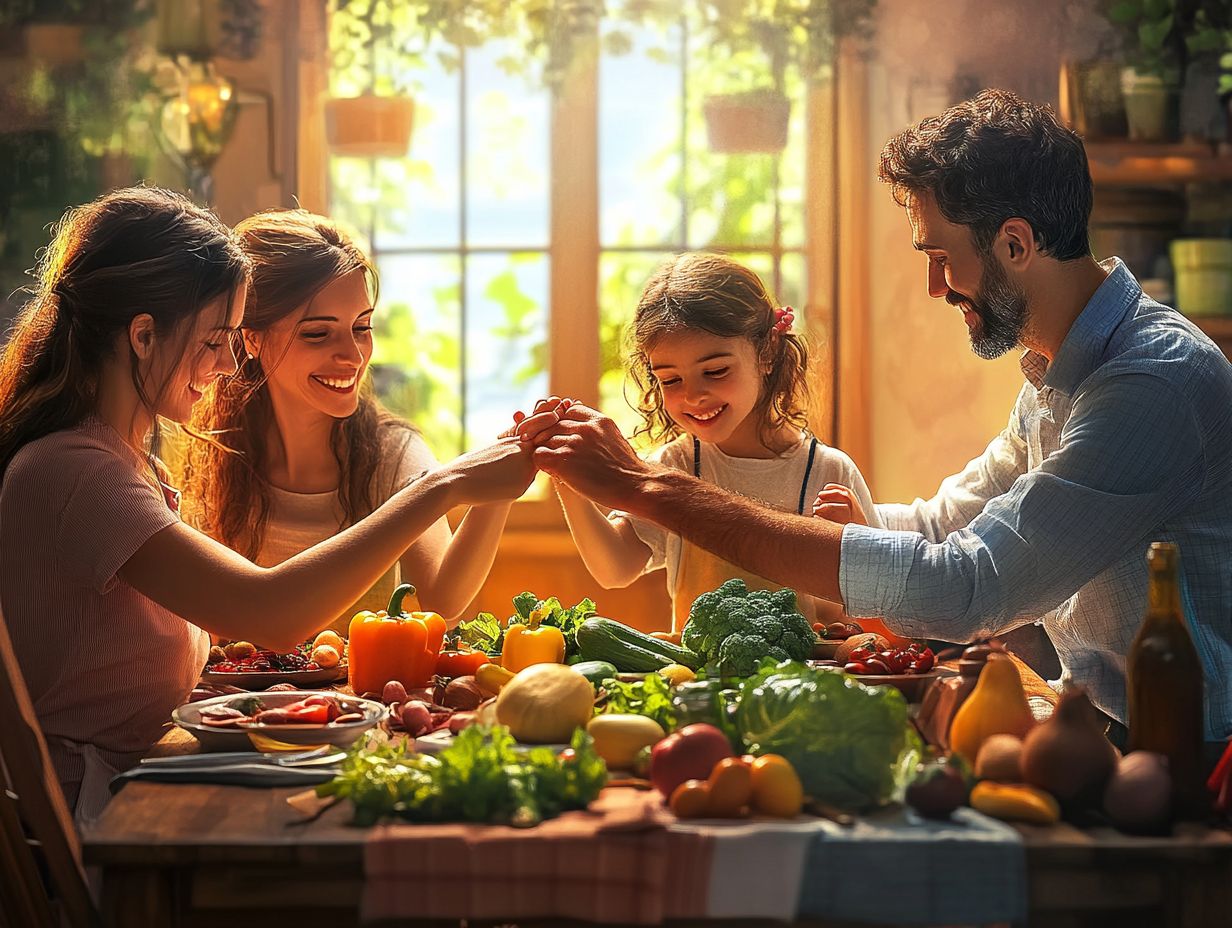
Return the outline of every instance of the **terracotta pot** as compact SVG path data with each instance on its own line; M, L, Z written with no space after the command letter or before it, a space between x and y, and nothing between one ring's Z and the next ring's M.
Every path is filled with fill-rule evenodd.
M83 62L85 57L84 40L84 27L74 23L29 23L24 30L26 52L30 57L52 68L64 67Z
M370 94L353 98L337 98L326 101L325 111L327 139L334 154L346 157L404 157L408 152L413 125L414 101L407 97L383 97Z
M709 145L712 151L719 153L780 153L787 144L790 102L785 96L775 91L752 91L744 93L711 96L705 101L703 109L706 120Z

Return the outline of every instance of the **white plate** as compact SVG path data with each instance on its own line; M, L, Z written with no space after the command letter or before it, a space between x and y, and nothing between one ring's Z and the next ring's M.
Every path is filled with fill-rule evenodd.
M373 727L385 716L388 709L381 703L328 691L322 694L337 697L364 715L362 720L340 724L251 725L241 728L215 728L201 723L201 710L207 706L227 705L236 700L250 698L239 694L227 694L180 706L171 713L173 722L194 736L205 751L250 751L255 749L248 735L248 731L257 732L287 744L306 745L330 744L339 747L349 747L366 731ZM260 694L259 697L268 709L285 706L312 695L314 691L287 691Z

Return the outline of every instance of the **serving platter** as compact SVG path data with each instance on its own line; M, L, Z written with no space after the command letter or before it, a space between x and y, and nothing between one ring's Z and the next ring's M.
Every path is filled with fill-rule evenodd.
M204 670L201 675L202 682L219 685L230 685L251 691L262 690L276 684L288 683L300 688L310 688L336 682L347 677L347 664L341 664L336 667L294 671L240 671L224 672Z
M249 724L227 728L207 726L201 722L202 709L212 706L228 706L232 700L252 698L235 694L226 694L182 705L172 712L172 722L198 739L204 751L251 751L255 749L250 733L287 745L313 746L325 744L348 748L362 734L376 725L387 713L386 707L378 702L326 691L325 695L338 697L363 715L362 719L351 722L320 724ZM259 698L268 709L290 705L312 695L312 691L285 691L261 694Z

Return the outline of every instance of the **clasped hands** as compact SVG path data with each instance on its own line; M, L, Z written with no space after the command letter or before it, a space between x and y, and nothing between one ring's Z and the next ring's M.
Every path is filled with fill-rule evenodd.
M570 398L551 396L537 401L529 415L521 411L513 413L513 425L500 435L502 439L516 439L530 449L535 467L595 501L613 508L627 506L630 493L635 493L654 472L654 467L640 459L609 417ZM818 494L812 506L812 516L843 524L853 522L867 524L865 514L854 492L843 484L827 483Z

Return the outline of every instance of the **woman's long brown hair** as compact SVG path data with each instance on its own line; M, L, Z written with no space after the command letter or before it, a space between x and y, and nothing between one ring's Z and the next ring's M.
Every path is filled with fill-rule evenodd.
M194 440L188 448L183 478L185 516L193 525L253 560L261 549L270 510L267 445L276 426L262 359L248 357L241 342L236 353L242 360L234 377L216 381L193 411L192 429L211 440ZM328 284L357 271L364 272L375 304L377 285L376 268L354 241L331 220L301 209L263 211L241 222L235 228L254 267L242 328L261 333L278 321L298 313ZM348 526L372 512L379 504L378 474L388 473L381 463L401 454L414 431L409 424L385 410L375 397L370 376L361 385L357 412L333 424L330 445L340 468L338 498Z
M138 314L150 314L158 336L167 336L168 351L184 351L198 314L218 297L226 297L221 321L225 324L232 298L249 277L249 262L231 230L214 215L177 193L154 186L117 189L87 204L68 210L55 227L52 241L40 259L36 292L16 319L0 361L0 481L14 455L30 441L77 424L95 410L99 373ZM139 375L137 356L127 348L134 386L146 409L155 414L167 384L150 384ZM152 429L151 461L156 450L159 428Z
M682 428L667 415L660 385L651 368L649 353L657 341L668 333L696 328L724 338L740 337L749 339L768 372L764 375L761 394L751 414L758 418L760 440L767 449L778 452L772 437L784 424L803 430L808 429L809 359L807 344L802 335L774 331L778 304L755 272L725 256L707 253L686 253L666 260L648 280L626 335L626 369L638 392L635 407L644 421L635 433L656 443L669 441L684 433Z

